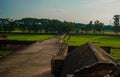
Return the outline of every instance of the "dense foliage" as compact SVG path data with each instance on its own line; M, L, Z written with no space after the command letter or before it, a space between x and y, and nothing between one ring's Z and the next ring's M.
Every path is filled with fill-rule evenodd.
M118 28L119 26L104 25L103 23L97 20L93 23L91 20L88 24L76 23L64 21L61 21L56 19L50 20L52 19L45 19L29 18L24 18L20 20L14 20L14 21L11 19L2 19L1 17L0 22L0 32L13 32L13 31L17 32L32 33L71 33L69 32L76 33L81 33L81 34L85 33L87 34L91 32L96 34L97 33L104 33L104 31L112 31L119 32Z
M119 31L120 33L120 23L119 18L120 20L120 15L114 15L113 20L114 18L114 25L113 29L116 34L118 34Z
M43 19L29 18L24 18L20 20L11 21L13 20L7 19L0 19L0 32L4 32L19 31L33 33L43 32L50 33L64 33L72 31L74 28L73 29L74 23L65 21L63 22L62 22L58 20Z

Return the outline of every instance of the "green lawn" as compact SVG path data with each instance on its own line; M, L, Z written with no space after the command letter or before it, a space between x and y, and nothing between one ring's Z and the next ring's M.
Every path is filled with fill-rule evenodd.
M12 50L0 50L0 58L4 57L5 56L10 54L11 52L12 54Z
M8 39L11 40L38 40L36 41L45 40L46 39L55 37L55 35L49 35L45 34L47 35L37 34L6 34L8 35Z

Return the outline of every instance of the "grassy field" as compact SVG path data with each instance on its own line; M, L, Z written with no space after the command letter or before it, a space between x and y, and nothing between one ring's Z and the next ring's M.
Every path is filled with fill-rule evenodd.
M115 48L120 48L120 36L106 36L92 35L73 35L75 36L71 36L69 39L69 36L68 36L62 40L66 43L68 43L69 46L79 46L86 43L87 42L92 42L99 46L109 46ZM49 35L45 34L47 35L43 34L45 35L39 34L7 34L9 40L35 40L39 41L44 40L50 38L57 37L54 35ZM112 54L113 58L120 60L120 49L112 49L111 52L111 56ZM4 50L0 51L0 57L3 56L7 55L8 54L12 52L7 50L2 51Z
M75 36L76 35L72 36L69 38L69 36L68 36L62 40L66 43L68 43L68 45L73 46L79 46L88 42L92 42L97 45L100 46L109 46L114 48L112 49L111 50L111 56L116 59L120 61L120 49L113 49L116 48L120 48L120 36L105 36L91 35L77 35Z
M49 35L45 34L47 35L37 34L7 34L9 40L35 40L39 41L44 40L46 39L55 37L55 35Z
M87 42L92 42L99 46L107 46L116 47L120 47L120 36L104 36L90 35L77 35L75 36L71 36L69 40L68 38L69 36L66 37L63 41L67 43L71 46L79 46Z

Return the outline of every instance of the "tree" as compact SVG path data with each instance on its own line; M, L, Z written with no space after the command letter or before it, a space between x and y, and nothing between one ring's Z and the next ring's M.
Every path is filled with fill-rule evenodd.
M49 28L50 32L55 32L56 34L56 32L60 33L61 28L62 24L62 22L58 20L55 19L50 21L50 25Z
M15 27L14 26L13 22L9 19L0 19L0 32L3 31L4 32L8 32L13 31Z
M42 26L43 30L47 33L49 32L50 24L51 20L49 19L40 19Z
M0 32L2 32L2 23L3 23L1 18L0 21Z
M75 23L69 22L64 21L63 24L63 26L62 31L68 33L69 33L74 30Z
M103 29L103 25L105 25L101 22L100 21L97 27L97 31L100 33L101 33Z
M85 31L87 35L88 31L91 31L92 21L90 21L90 23L86 25L85 30Z
M102 32L103 28L103 26L104 24L98 20L96 20L94 26L94 31L96 34L96 31L100 33Z
M20 21L22 22L21 26L21 30L22 28L25 32L26 31L30 33L32 32L36 33L40 31L41 29L42 31L41 27L42 25L39 19L33 18L24 18Z
M0 19L0 33L1 31L8 32L15 30L18 30L22 32L27 32L31 33L32 32L37 33L41 31L43 31L47 33L49 32L50 33L71 33L69 32L74 31L75 25L75 23L71 22L64 21L64 22L61 21L56 19L50 20L52 19L43 19L29 18L24 18L20 20L11 21L10 19Z
M113 20L114 18L114 25L113 29L116 34L118 34L118 33L120 30L120 22L119 24L120 15L114 15Z
M80 23L75 23L75 26L74 27L77 34L79 34L82 26L84 24Z

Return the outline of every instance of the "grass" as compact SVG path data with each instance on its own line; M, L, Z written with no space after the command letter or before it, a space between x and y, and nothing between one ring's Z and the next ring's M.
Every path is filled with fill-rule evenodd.
M112 57L118 59L116 58L120 58L120 50L119 52L120 49L112 49L111 52Z
M119 62L120 62L120 49L112 49L110 55Z
M71 36L69 40L68 37L68 36L64 39L63 40L66 44L67 42L69 46L79 46L86 43L87 42L92 42L99 46L109 46L115 48L120 48L120 36L105 36L91 35L74 35L76 36ZM118 59L116 60L120 62L120 49L112 49L111 51L111 55L114 59Z
M4 57L5 56L10 54L11 52L12 54L12 50L0 50L0 58Z
M55 35L49 35L45 34L47 35L37 34L6 34L8 35L8 39L11 40L34 40L38 41L45 40L46 39L55 37Z
M109 46L115 48L120 48L120 36L106 36L92 35L74 35L76 36L71 36L69 40L68 41L68 36L62 40L66 43L68 43L68 45L73 46L79 46L87 42L92 42L99 46ZM49 35L45 34L47 35L37 34L6 34L8 35L8 39L11 40L38 40L36 41L44 40L50 38L57 37L54 35ZM111 52L112 57L120 61L120 49L112 49ZM7 55L11 53L11 51L9 50L3 50L1 51L0 52L0 58Z
M69 44L67 45L74 46L79 46L87 42L92 42L99 46L105 46L116 47L120 47L120 36L105 36L91 35L78 35L74 36L70 36L72 37L68 40L68 35L63 41L67 43Z
M48 34L15 34L9 33L11 34L7 34L8 38L8 40L28 40L26 41L30 40L28 41L35 41L33 40L37 41L41 41L49 38L57 37L56 36L51 34L52 35ZM1 58L13 52L11 51L13 50L0 50L0 58Z

